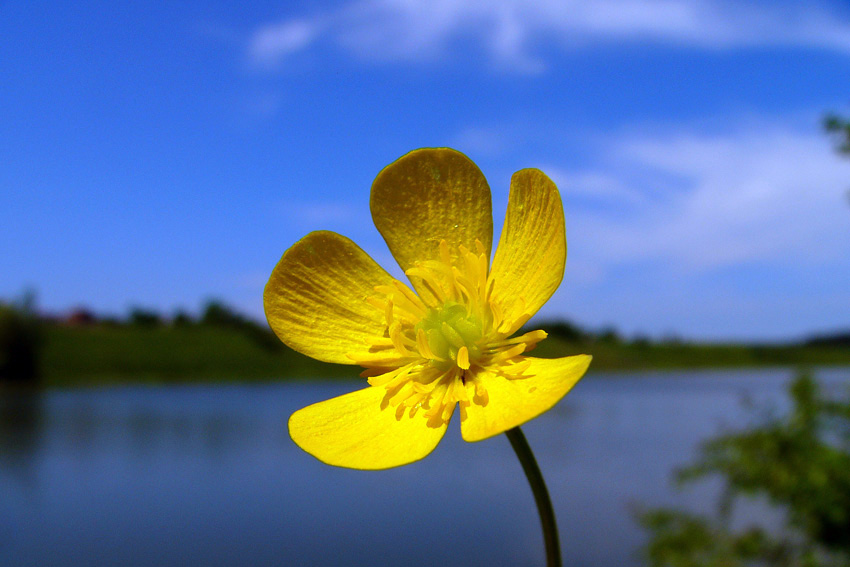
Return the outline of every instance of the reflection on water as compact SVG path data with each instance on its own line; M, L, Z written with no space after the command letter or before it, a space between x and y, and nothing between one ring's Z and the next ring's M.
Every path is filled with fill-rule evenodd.
M44 394L39 390L25 389L12 392L5 396L0 396L0 470L9 475L9 481L18 483L20 490L34 490L33 481L35 474L36 455L42 438L43 422L42 399Z
M542 540L530 491L506 439L502 437L475 444L462 443L456 423L436 451L421 462L390 471L364 472L326 467L301 451L287 438L286 419L294 409L353 389L350 383L138 388L35 392L5 392L0 400L0 565L206 565L537 565L543 562ZM593 566L638 565L633 553L644 537L629 515L630 504L682 504L707 510L715 487L703 486L682 495L670 491L670 468L692 460L698 441L749 419L741 400L782 411L788 370L739 373L650 374L587 378L554 410L524 427L545 475L554 500L567 564ZM834 388L847 381L841 371L823 371L818 375Z

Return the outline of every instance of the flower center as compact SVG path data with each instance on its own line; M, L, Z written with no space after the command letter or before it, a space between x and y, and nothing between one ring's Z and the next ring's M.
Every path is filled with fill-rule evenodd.
M521 379L530 362L520 356L547 335L542 331L533 331L518 337L509 338L531 315L527 314L515 320L504 320L500 306L490 300L491 279L489 275L487 254L482 244L477 241L475 252L459 245L454 261L446 241L440 241L439 258L418 262L406 271L419 292L415 293L399 281L376 287L377 295L366 300L383 314L386 324L384 334L371 339L369 352L348 355L352 360L366 368L361 376L367 377L370 385L387 389L381 408L394 407L397 420L406 414L412 418L421 410L430 426L437 427L447 422L458 405L462 415L471 403L487 405L488 396L482 374L494 374L509 379Z
M472 363L478 360L482 352L480 342L483 337L482 323L475 317L469 314L464 306L454 302L449 302L436 309L429 309L426 315L414 328L418 338L420 330L433 357L429 357L434 365L447 370L450 367L455 365L463 369L468 369Z

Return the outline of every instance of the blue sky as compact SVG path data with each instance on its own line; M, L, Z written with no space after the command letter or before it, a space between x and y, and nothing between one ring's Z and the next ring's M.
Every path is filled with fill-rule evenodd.
M787 339L850 326L850 160L839 159L819 125L825 111L850 111L850 6L837 2L729 2L718 0L493 0L486 2L392 0L152 3L0 1L0 257L0 298L10 299L34 288L42 308L59 314L82 304L102 313L123 314L132 306L196 311L205 299L216 297L262 319L262 287L283 251L310 230L329 229L344 233L398 275L368 212L370 184L381 168L413 148L448 145L466 153L482 168L493 190L496 226L503 218L510 173L524 167L539 167L557 181L565 204L569 253L564 283L540 316L566 317L591 328L613 325L626 333L699 339Z

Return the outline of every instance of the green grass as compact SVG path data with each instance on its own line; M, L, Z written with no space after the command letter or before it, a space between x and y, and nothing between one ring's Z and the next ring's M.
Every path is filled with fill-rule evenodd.
M321 375L326 376L357 375L359 366L348 367L321 363L299 354L282 345L270 347L238 329L197 325L182 327L144 327L95 325L88 327L51 326L46 328L42 364L42 382L48 386L94 385L121 382L162 383L177 382L258 381Z
M817 366L850 365L850 348L835 346L777 345L662 343L651 344L592 341L575 343L565 341L555 336L541 342L531 355L543 357L555 357L581 353L593 355L592 370L687 369L723 367Z
M179 327L153 327L101 325L74 327L49 325L44 328L44 348L41 361L42 381L46 386L61 387L123 383L170 383L236 381L262 381L338 377L356 378L361 369L356 366L324 364L294 352L283 345L237 328L202 325ZM533 351L533 356L554 357L582 353L594 355L591 372L644 369L819 365L850 365L850 349L824 346L768 346L624 343L599 341L571 343L552 335Z

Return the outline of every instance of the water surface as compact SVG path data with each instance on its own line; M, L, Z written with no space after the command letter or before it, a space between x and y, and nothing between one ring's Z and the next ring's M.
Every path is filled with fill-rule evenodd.
M308 382L249 386L138 387L49 391L29 396L6 396L0 403L0 565L41 566L116 565L125 567L307 565L543 565L542 539L532 496L505 436L473 444L463 442L455 422L433 454L418 463L389 471L365 472L327 467L297 448L288 437L285 423L292 410L361 387L354 382ZM697 510L710 510L714 487L706 486L679 493L668 483L672 468L691 461L701 440L752 419L745 402L780 411L787 406L783 387L794 374L789 370L589 375L553 410L523 427L548 482L558 518L566 565L594 567L641 565L635 553L645 538L630 514L631 505L684 505ZM830 390L847 384L848 371L819 371Z

